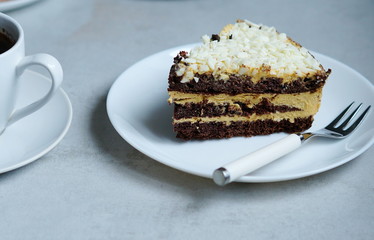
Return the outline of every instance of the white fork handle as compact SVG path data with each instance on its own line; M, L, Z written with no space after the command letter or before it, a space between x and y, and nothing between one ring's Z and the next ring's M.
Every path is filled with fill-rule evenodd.
M278 141L260 149L250 154L238 159L231 162L217 169L213 173L213 178L214 182L218 185L223 186L235 180L244 175L254 171L291 152L298 148L301 144L301 137L295 134L292 134Z

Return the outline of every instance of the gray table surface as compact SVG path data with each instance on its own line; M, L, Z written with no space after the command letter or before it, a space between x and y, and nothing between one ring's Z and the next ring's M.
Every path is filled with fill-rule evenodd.
M107 116L105 104L108 91L118 75L133 64L145 57L165 49L198 41L203 34L217 32L221 27L238 19L248 19L254 22L275 26L308 48L325 54L345 63L355 69L373 82L372 74L374 59L374 1L290 1L223 1L194 0L189 1L103 0L43 0L28 7L8 12L13 17L20 22L25 31L27 54L42 52L50 53L61 61L65 75L63 87L71 99L74 110L74 118L69 132L57 147L35 162L19 169L0 175L0 239L359 239L374 239L374 174L373 147L354 160L331 171L298 180L274 183L252 184L235 183L223 188L216 186L209 180L178 171L152 160L133 148L116 133Z

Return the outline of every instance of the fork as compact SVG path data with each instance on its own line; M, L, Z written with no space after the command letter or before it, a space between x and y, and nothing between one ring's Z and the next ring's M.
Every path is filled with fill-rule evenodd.
M244 175L254 171L289 153L301 146L301 144L315 136L324 137L335 139L341 139L346 137L356 129L369 111L371 106L369 105L359 117L352 123L362 106L362 102L345 120L344 118L353 106L354 102L352 102L349 106L344 109L333 121L324 128L314 132L308 132L292 134L278 141L260 149L243 157L233 161L215 170L212 175L214 182L218 185L223 186L235 180Z

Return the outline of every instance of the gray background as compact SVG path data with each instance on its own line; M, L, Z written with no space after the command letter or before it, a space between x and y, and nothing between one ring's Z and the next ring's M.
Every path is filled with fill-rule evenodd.
M9 12L25 29L27 54L45 52L57 57L63 65L65 76L63 87L70 97L74 110L74 118L69 132L58 146L39 160L20 169L0 175L0 239L283 239L374 239L374 174L373 147L356 159L334 170L314 176L292 181L261 184L244 184L236 183L223 188L214 185L212 181L175 170L150 159L126 143L115 131L108 119L105 106L106 96L110 87L121 72L146 56L168 48L199 41L201 35L218 32L221 27L240 18L277 27L279 31L286 33L307 48L324 54L343 62L355 69L373 82L374 1L246 1L202 0L188 1L62 0L44 0L25 8Z

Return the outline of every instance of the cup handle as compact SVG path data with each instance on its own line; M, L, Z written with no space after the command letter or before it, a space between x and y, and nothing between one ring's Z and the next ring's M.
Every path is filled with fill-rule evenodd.
M51 99L54 94L59 88L62 82L63 78L63 71L61 66L57 59L50 55L41 53L42 54L37 54L25 57L21 60L17 66L16 71L16 79L18 80L20 76L25 70L27 68L32 65L39 65L47 69L51 77L52 85L49 91L45 96L38 100L20 109L14 111L10 117L8 121L7 126L8 126L19 120L24 117L36 111L42 107Z

